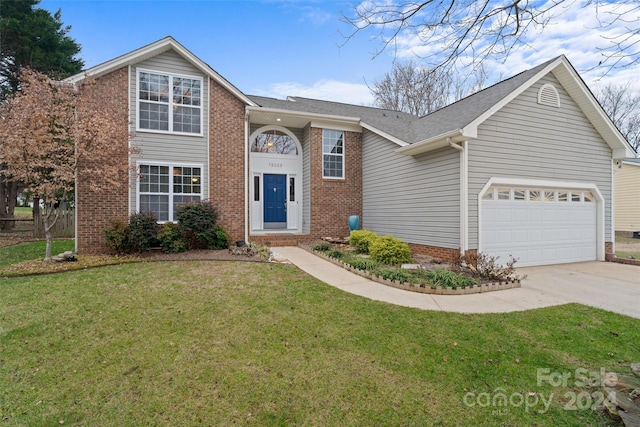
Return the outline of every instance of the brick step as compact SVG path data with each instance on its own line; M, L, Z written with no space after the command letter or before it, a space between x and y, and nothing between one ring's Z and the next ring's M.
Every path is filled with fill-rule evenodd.
M271 247L276 246L296 246L300 243L308 242L310 240L310 236L306 235L267 235L263 236L250 236L250 242L266 245Z

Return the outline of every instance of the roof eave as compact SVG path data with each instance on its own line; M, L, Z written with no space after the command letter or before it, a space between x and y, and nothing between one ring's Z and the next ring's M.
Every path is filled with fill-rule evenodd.
M396 149L395 153L403 155L412 156L429 152L448 146L450 142L456 143L475 138L477 136L475 135L467 133L462 129L458 129L434 137L411 144L407 146Z

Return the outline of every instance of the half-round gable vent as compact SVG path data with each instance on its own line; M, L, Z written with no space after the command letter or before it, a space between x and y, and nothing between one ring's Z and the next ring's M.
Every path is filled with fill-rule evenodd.
M560 107L560 100L559 95L554 85L550 84L545 84L538 90L538 103L544 105L556 107Z

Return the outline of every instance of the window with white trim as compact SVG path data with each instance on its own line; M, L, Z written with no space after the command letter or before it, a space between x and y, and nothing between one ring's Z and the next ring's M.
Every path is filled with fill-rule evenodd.
M139 164L138 197L138 211L143 212L151 212L155 214L159 222L175 221L177 208L181 204L187 203L191 201L198 201L202 199L202 168L198 167L178 165L167 165Z
M322 146L323 158L323 178L344 178L344 132L336 130L323 129L323 142Z
M170 75L138 70L138 119L137 126L139 130L145 130L192 134L201 134L202 112L202 78L196 78Z

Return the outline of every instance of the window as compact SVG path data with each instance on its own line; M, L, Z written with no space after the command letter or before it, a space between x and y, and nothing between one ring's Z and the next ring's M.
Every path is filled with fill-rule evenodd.
M202 106L202 79L159 74L139 70L138 77L138 128L142 130L149 130L193 134L201 134Z
M541 201L542 199L541 192L538 190L529 190L529 201Z
M178 205L192 201L201 200L202 190L201 167L160 165L140 164L139 169L139 176L138 199L140 212L154 212L159 222L174 221Z
M584 202L590 203L588 202L593 202L594 198L593 199L593 194L590 192L583 192Z
M581 200L581 193L579 192L572 192L571 195L571 201L574 202L580 202Z
M553 191L544 191L544 201L551 202L555 202L556 198L556 193Z
M511 192L510 188L497 188L497 200L510 200L511 198Z
M493 188L489 188L484 194L482 197L483 200L493 200L494 191Z
M526 197L526 190L524 189L514 189L514 200L519 201L525 201Z
M295 177L290 177L289 180L289 200L290 202L294 202L295 200Z
M255 174L253 182L254 186L254 200L255 202L259 202L260 200L260 176L256 175Z
M569 201L569 195L567 192L563 191L559 191L558 194L558 201L561 202L565 202Z
M297 155L298 151L296 143L294 139L288 135L278 130L268 130L256 136L251 145L251 152L291 155Z
M344 132L335 130L323 129L323 143L322 147L323 151L323 178L344 178Z

